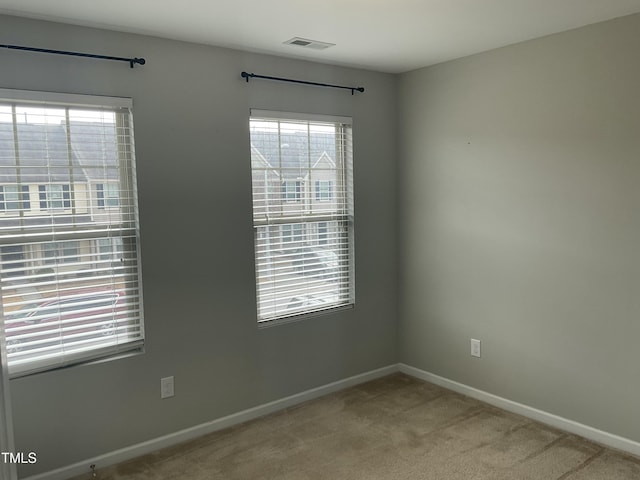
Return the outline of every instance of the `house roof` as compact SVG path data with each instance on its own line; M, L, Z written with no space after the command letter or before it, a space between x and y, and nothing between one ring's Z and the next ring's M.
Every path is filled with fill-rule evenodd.
M316 168L321 158L334 159L336 150L335 135L327 133L312 133L308 135L302 132L288 133L281 133L279 137L277 132L256 130L252 130L251 137L252 154L255 150L256 155L251 154L254 161L259 160L266 163L266 168L270 168L278 174L282 174L283 179L302 178L306 176L310 168Z
M45 124L17 123L15 133L12 123L0 122L0 183L16 183L18 172L16 167L19 163L22 184L58 182L63 183L92 181L90 179L118 179L117 168L118 164L114 129L104 127L101 123L83 122L72 122L68 133L64 124ZM14 136L18 139L17 159ZM69 132L71 152L68 148L67 137ZM41 155L44 150L47 156Z

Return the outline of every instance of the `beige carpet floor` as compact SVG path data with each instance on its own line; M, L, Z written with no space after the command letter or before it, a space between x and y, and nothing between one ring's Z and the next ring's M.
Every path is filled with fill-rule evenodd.
M289 409L112 467L98 470L98 480L135 480L168 479L201 480L233 479L332 480L413 480L640 480L640 460L522 417L402 374L394 374ZM92 477L88 474L75 478L84 480Z

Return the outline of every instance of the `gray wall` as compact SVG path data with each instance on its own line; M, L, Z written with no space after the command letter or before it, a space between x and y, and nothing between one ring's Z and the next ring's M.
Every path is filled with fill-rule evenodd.
M453 61L402 75L399 86L400 202L401 320L399 328L400 356L404 363L609 432L640 441L640 423L636 421L640 395L638 368L640 364L640 187L640 16L635 15ZM483 341L483 357L477 360L469 355L471 336Z
M67 465L340 379L397 362L396 239L396 76L329 66L141 36L0 16L0 42L114 55L146 57L148 65L131 70L126 64L1 50L0 87L133 97L140 206L147 351L145 355L51 372L11 381L17 450L38 452L38 464L20 469L23 476ZM266 329L258 329L256 320L248 114L250 108L353 116L354 123L357 305L354 309ZM351 96L349 92L256 80L248 84L239 75L243 71L367 87L365 94ZM175 375L176 397L160 401L159 378Z

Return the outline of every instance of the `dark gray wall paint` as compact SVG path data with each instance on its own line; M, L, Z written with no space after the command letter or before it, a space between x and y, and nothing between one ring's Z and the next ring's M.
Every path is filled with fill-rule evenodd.
M388 75L134 35L0 16L0 42L5 43L147 58L147 65L130 70L128 64L1 50L0 87L100 95L133 97L139 192L147 346L144 355L36 375L11 381L17 450L38 452L38 464L20 469L23 476L50 470L199 424L238 411L396 362L396 178L396 77ZM249 108L353 116L354 127L356 235L356 308L264 330L256 327L248 116ZM256 80L247 84L239 77L242 71L366 87L366 93L352 96L348 92ZM176 397L160 401L159 378L174 374Z
M635 15L488 52L401 75L399 108L401 263L399 349L403 363L640 442L640 423L635 421L640 398L638 377L640 326L640 255L640 93L640 16ZM470 358L471 337L483 340L483 358Z

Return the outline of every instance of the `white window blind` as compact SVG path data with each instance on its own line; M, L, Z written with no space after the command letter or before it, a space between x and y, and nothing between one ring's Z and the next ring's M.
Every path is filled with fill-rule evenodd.
M351 305L354 301L353 208L352 133L351 119L258 111L253 110L250 119L250 128L257 293L259 322L281 319Z
M12 377L112 355L141 347L144 340L139 260L139 242L131 101L126 99L0 90L0 242L0 272L3 318L9 368Z

